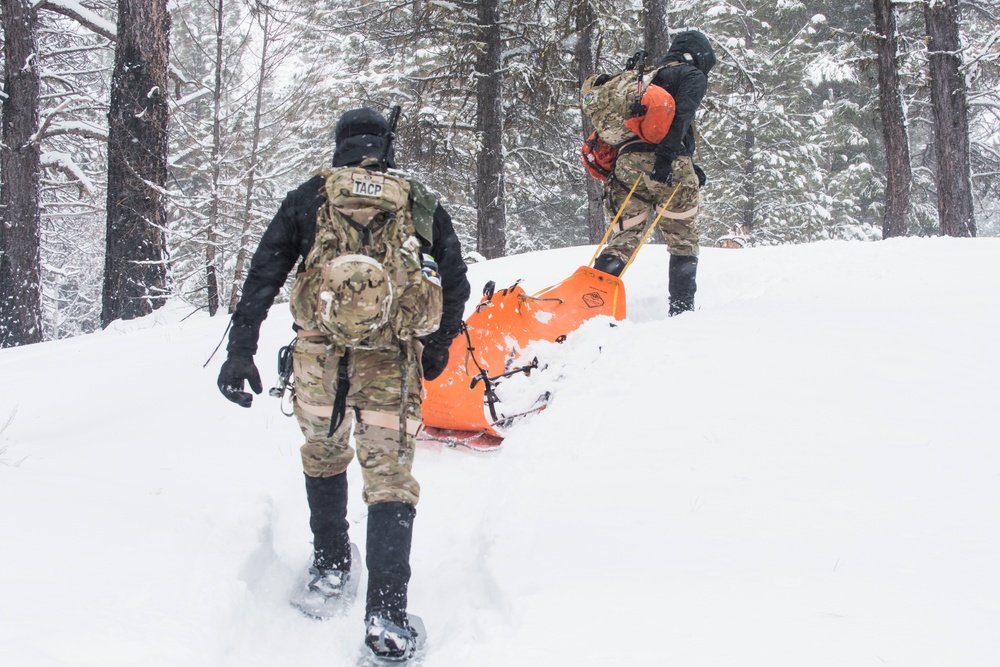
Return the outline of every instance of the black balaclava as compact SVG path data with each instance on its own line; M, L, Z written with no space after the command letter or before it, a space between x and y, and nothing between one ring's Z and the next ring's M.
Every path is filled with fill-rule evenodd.
M366 158L380 158L390 128L387 119L376 110L365 107L345 112L336 125L335 134L335 149L332 161L333 167L339 167L356 165ZM387 166L395 168L394 152L391 147L387 157Z
M707 76L717 62L713 49L707 37L701 32L694 30L689 30L680 33L675 37L665 58L666 62L674 61L687 62L698 68Z

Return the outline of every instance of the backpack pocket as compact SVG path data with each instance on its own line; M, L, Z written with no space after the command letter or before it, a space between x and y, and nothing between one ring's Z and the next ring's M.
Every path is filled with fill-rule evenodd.
M396 298L396 329L401 338L418 337L433 333L439 328L443 312L443 290L432 257L429 262L424 262L424 257L415 247L416 239L411 237L413 242L405 244L402 252L404 277L400 282L403 286L402 292Z
M290 298L293 317L298 325L307 329L320 329L335 345L348 346L359 345L388 322L392 303L392 285L384 266L373 258L357 254L347 254L335 257L309 270L295 281Z

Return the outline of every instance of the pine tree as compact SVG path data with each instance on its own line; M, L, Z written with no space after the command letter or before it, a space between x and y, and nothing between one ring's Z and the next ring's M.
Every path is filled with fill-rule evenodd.
M888 165L884 222L882 228L883 238L906 235L908 226L910 191L912 177L909 148L899 72L897 24L892 0L874 0L879 99L879 108L884 146Z
M119 0L116 50L109 114L109 129L106 249L101 321L104 328L117 319L131 319L148 314L163 304L168 292L164 235L166 216L164 197L167 173L167 75L170 22L165 0Z
M2 104L2 144L0 148L0 347L10 347L42 341L39 183L41 167L40 141L38 135L41 84L37 48L36 17L30 3L25 0L2 0L1 6L4 34L4 92Z
M924 7L927 32L931 98L934 120L937 202L939 222L942 234L952 236L976 236L971 186L971 171L969 159L969 126L967 108L967 87L964 75L959 34L959 0L932 0Z

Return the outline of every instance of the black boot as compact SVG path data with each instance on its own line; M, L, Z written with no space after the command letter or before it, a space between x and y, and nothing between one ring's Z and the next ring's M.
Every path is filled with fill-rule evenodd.
M366 605L366 617L380 616L400 626L406 626L407 590L411 572L409 563L413 522L416 513L414 506L401 502L384 502L369 506L366 559L369 575Z
M616 256L607 254L601 254L594 262L593 268L608 274L615 276L619 276L625 267L625 262Z
M310 525L314 538L314 566L320 570L334 570L349 571L351 567L351 553L348 532L349 524L347 520L348 487L346 472L330 477L317 477L305 476L307 497L310 510Z
M669 263L669 309L668 316L674 316L681 313L694 310L694 298L696 290L696 277L698 260L697 256L679 256L671 255Z

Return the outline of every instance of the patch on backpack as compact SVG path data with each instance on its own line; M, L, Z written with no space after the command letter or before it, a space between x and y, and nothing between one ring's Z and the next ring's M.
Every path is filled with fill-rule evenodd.
M380 174L368 172L369 173L356 173L352 175L352 181L353 185L352 194L359 196L363 196L377 198L381 198L384 188L384 176Z

